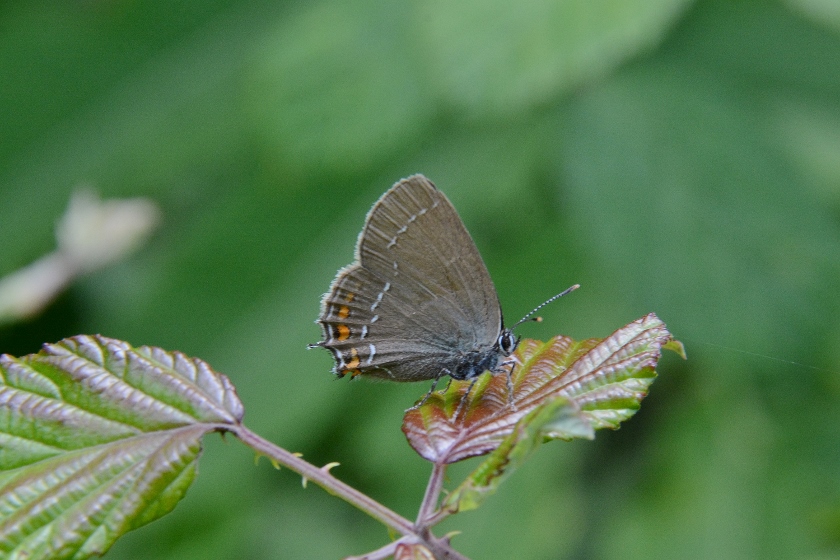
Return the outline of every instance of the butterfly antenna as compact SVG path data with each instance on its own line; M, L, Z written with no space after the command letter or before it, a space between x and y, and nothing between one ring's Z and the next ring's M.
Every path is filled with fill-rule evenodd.
M536 307L527 314L510 329L512 330L522 323L529 320L538 321L536 322L542 321L540 317L531 318L535 313L545 306L561 297L566 295L580 287L580 284L576 284L555 295L542 303Z

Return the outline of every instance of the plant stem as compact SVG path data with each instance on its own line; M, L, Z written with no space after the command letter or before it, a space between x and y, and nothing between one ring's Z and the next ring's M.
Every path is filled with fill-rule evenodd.
M398 545L403 541L403 538L388 544L375 551L366 554L362 556L345 557L343 560L384 560L393 557Z
M342 499L376 519L385 525L402 534L424 540L415 527L411 522L368 496L339 480L330 474L326 468L319 468L305 461L296 455L260 437L241 425L225 425L223 430L233 432L241 441L259 453L286 467L318 485L329 493Z
M443 485L447 465L444 463L435 463L433 467L423 500L421 504L415 525L419 528L429 527L428 522L432 515L435 511Z
M448 537L438 538L433 535L427 526L422 525L422 520L416 525L368 496L335 478L329 472L330 465L319 468L288 451L262 438L240 424L219 424L219 430L234 433L240 440L258 453L267 457L275 463L286 467L323 488L327 492L344 500L396 531L405 536L392 544L395 548L400 541L409 544L413 542L422 544L439 560L470 560L451 548ZM433 512L442 486L445 465L435 465L427 491L428 501L425 497L420 511L429 510L427 516ZM382 558L381 554L391 549L390 545L372 553L371 558Z

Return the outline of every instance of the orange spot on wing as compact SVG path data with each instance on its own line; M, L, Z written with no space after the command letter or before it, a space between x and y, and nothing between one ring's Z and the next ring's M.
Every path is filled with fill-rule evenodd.
M350 309L347 305L343 305L339 307L337 314L337 316L341 319L346 319L350 314Z
M357 369L360 364L360 360L358 356L356 354L346 365L345 369L350 370L352 370Z
M347 325L339 324L335 326L337 333L336 339L339 341L347 340L350 336L350 332L351 333L350 329Z
M362 373L358 368L360 364L360 360L358 352L355 348L350 348L349 353L351 358L345 365L342 371L342 376L350 373L352 378Z

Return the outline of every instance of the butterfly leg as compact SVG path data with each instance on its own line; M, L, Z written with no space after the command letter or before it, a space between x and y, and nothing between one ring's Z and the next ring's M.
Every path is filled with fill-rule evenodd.
M463 407L465 403L468 399L470 393L478 379L478 377L474 377L471 382L461 399L453 417L453 421L457 420Z
M514 402L514 395L513 374L516 364L515 360L510 360L502 363L499 372L500 373L504 370L504 366L511 366L506 371L506 385L508 396L508 404L515 412L516 406Z
M422 406L430 397L434 391L441 377L450 373L448 369L444 368L433 380L432 384L429 390L420 402L407 409L406 408L406 412L416 409ZM450 381L451 384L451 378Z
M515 361L511 363L510 369L508 370L507 377L508 403L515 412L516 406L514 402L514 388L512 376L516 365Z

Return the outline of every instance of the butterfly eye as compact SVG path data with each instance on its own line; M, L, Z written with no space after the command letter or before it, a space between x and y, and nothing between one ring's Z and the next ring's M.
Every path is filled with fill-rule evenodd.
M515 350L518 345L519 340L513 335L512 331L505 329L500 335L497 341L500 350L505 356L509 356Z

